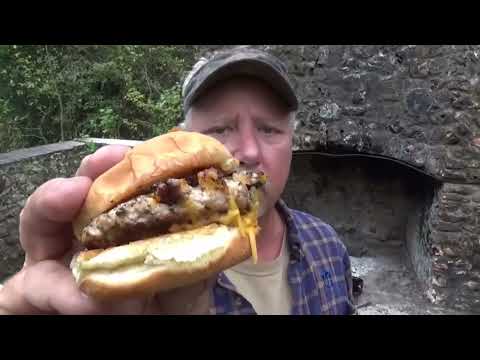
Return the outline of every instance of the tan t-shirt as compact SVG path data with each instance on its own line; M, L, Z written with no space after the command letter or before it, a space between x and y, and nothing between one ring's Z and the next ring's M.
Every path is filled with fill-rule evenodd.
M260 315L289 315L291 310L292 303L290 287L288 283L287 272L289 261L289 253L287 243L284 237L280 255L274 260L270 262L259 262L255 265L251 258L223 272L235 287L239 294L243 296L253 307L256 313Z

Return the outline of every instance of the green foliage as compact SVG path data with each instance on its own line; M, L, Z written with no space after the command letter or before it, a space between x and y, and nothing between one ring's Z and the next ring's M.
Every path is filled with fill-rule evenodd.
M181 116L181 101L180 82L193 63L194 57L193 47L187 46L153 46L133 45L111 46L88 46L2 45L0 49L0 152L81 137L95 137L137 139L145 139L169 130Z
M158 134L163 133L167 131L177 124L180 119L181 115L181 110L179 113L178 109L181 109L182 101L181 94L181 90L180 86L176 85L171 88L165 90L160 96L158 101L153 104L153 111L155 115L155 119L154 132Z
M86 143L85 141L86 150L89 154L94 153L99 147L99 145L93 142L91 142L87 141Z

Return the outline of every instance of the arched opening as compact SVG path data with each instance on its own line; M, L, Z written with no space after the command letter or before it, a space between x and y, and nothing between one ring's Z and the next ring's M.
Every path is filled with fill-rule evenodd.
M313 152L295 152L293 158L290 178L283 198L290 207L308 212L317 216L334 227L346 245L351 257L354 275L363 280L363 293L358 298L358 305L376 306L377 312L384 306L386 313L426 313L431 305L424 296L423 288L431 279L432 256L430 248L429 217L435 192L441 184L438 180L410 166L393 159L359 154L329 154Z

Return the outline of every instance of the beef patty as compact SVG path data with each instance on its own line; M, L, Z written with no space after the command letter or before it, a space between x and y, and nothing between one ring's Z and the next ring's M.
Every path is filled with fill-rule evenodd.
M248 212L253 199L253 189L263 184L265 179L262 173L250 171L242 171L227 175L214 168L210 168L184 179L170 179L165 182L154 184L149 192L137 196L96 217L82 232L82 241L89 248L107 248L165 233L186 224L205 225L219 215L227 213L229 209L229 198L231 193L242 215Z

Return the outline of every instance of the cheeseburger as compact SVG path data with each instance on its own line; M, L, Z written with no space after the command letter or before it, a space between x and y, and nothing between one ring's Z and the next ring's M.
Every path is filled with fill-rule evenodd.
M257 221L259 212L261 188L266 182L266 177L262 173L240 168L239 163L223 145L214 138L199 133L175 131L151 139L129 150L121 161L94 181L73 226L75 236L86 249L76 254L71 263L72 273L81 290L93 297L103 299L143 296L192 284L208 278L251 257L256 261L256 246L255 237L259 229Z

